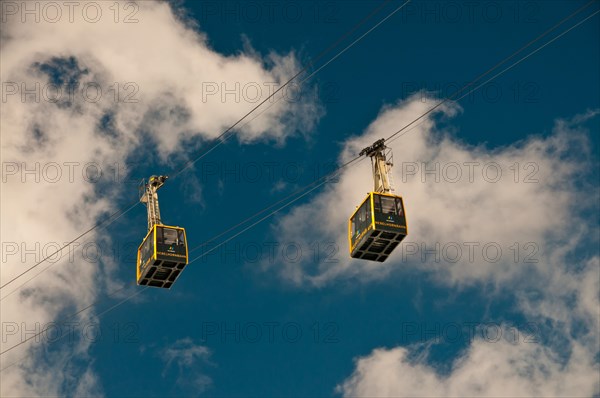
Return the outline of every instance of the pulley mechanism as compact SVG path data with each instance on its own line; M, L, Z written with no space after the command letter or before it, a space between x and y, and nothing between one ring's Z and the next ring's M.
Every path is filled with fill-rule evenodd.
M384 139L379 139L372 145L363 149L358 156L369 156L371 159L374 183L374 192L387 193L394 192L392 174L391 170L393 166L391 148L386 147Z

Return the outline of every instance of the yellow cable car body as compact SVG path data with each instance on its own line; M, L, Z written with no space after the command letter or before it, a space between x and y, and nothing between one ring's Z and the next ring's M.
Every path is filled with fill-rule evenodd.
M402 197L388 193L370 192L350 218L348 225L348 235L350 257L381 262L385 261L392 252L407 235L408 231L405 211Z
M137 284L165 288L170 288L188 263L188 254L185 228L155 224L145 237L137 252Z

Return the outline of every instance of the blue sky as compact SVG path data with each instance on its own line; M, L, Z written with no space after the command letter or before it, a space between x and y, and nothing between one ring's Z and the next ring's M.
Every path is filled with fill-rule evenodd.
M486 161L502 159L507 174L510 164L532 162L540 167L540 183L530 190L517 189L505 196L484 183L478 200L515 209L511 217L532 220L534 234L486 217L477 220L477 199L466 200L473 219L463 221L471 235L492 236L497 221L499 236L513 236L522 251L527 241L539 244L539 262L531 268L463 262L460 266L412 258L404 262L400 253L390 257L384 269L348 262L347 246L327 227L350 215L344 206L371 188L367 164L349 169L338 183L332 183L244 233L188 267L171 290L149 289L99 318L101 338L86 345L86 354L59 363L77 377L92 368L94 392L108 396L298 396L430 394L472 393L459 378L456 361L474 350L474 341L493 351L494 343L466 337L466 331L486 324L519 329L519 348L528 353L533 345L551 349L567 364L581 342L593 355L581 389L547 390L552 395L599 395L598 385L587 376L598 370L597 317L565 320L546 308L560 308L598 272L598 115L575 119L600 109L600 17L594 17L463 100L431 118L425 130L431 152L455 151L455 155L441 159L463 161L465 153ZM580 7L585 1L482 2L473 9L469 2L415 1L376 29L309 80L301 102L311 109L291 106L294 115L309 113L315 124L292 123L266 127L257 140L231 139L160 189L163 222L185 227L191 249L333 169L347 151L371 137L380 138L395 133L375 123L388 109L396 120L408 120L427 104L448 95ZM268 54L293 54L298 63L306 63L370 12L380 2L182 2L175 6L190 27L205 36L208 50L231 59L250 53L267 74L273 66ZM222 131L212 126L182 129L188 138L184 146L166 150L159 143L181 140L171 115L157 134L149 121L133 128L139 141L118 157L130 174L126 183L93 185L87 193L90 203L106 195L114 208L124 208L137 199L136 180L154 174L172 174L213 144L210 139ZM146 231L145 207L139 205L94 238L120 250L116 256L105 251L99 262L78 261L64 265L89 267L89 272L68 283L84 280L84 299L75 291L62 307L44 318L46 322L96 299L95 315L119 301L106 296L107 288L135 282L135 255L130 248L140 242ZM438 185L410 194L415 182L403 184L403 174L396 174L396 190L405 197L411 235L444 241L443 231L461 233L462 221L439 219L440 229L417 222L438 209L438 193L449 207L462 207L459 193ZM401 364L421 364L447 383L445 389L415 391L409 382L390 381L388 390L369 389L398 377L393 366L375 382L365 361L364 373L357 372L358 357L379 361L381 355L405 348L412 359ZM395 162L427 162L437 157L419 147L422 142L406 136L394 142ZM564 266L574 290L546 291L536 284L537 275ZM52 353L72 353L73 344L66 339L49 346L46 361L36 348L24 352L52 368ZM402 3L393 1L343 44L341 49ZM555 198L571 210L557 214L559 229L539 207L550 206ZM339 276L324 277L322 284L293 280L293 269L305 275L326 275L327 270L339 270ZM101 52L89 51L97 58L75 57L99 76L105 61ZM220 81L208 74L165 76L167 82ZM248 104L234 104L229 116L218 115L223 126L243 115ZM597 2L556 31L561 32L599 8ZM294 262L281 249L300 246L302 259ZM78 383L66 380L56 390L72 396ZM211 57L191 47L189 56L201 65ZM456 341L443 332L451 324L461 327L461 336ZM335 266L322 261L331 248ZM568 333L555 330L561 321L569 324ZM39 61L66 53L48 51ZM76 218L76 203L63 211ZM119 152L98 143L98 151ZM483 388L481 395L493 395L497 390ZM353 374L357 384L342 386ZM193 116L210 120L212 112ZM107 112L88 111L97 119ZM112 106L115 115L129 111ZM269 258L270 247L276 247L274 259ZM48 368L29 363L41 372ZM145 86L139 83L143 103ZM571 299L584 304L584 296ZM249 177L258 168L260 177ZM219 109L229 113L225 102Z

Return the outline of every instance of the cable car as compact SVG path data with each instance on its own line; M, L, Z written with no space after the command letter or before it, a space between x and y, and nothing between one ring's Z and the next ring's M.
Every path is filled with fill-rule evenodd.
M374 182L374 191L369 192L367 196L351 216L348 223L348 238L350 257L381 262L386 260L400 243L407 235L407 222L403 198L393 193L391 167L393 166L390 149L385 146L384 140L380 139L370 146L362 150L359 156L365 155L371 157Z
M171 226L165 225L161 222L157 191L164 183L168 176L152 176L147 183L143 180L140 186L140 201L148 207L148 232L138 249L137 258L137 284L169 289L178 278L188 263L188 253L185 229L177 226Z
M351 257L356 258L381 262L385 261L392 252L407 235L407 226L402 197L394 195L375 192L370 192L362 203L350 218L348 228L350 253Z

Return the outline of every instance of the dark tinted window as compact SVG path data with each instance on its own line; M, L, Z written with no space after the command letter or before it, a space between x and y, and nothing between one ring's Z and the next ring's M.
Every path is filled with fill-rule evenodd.
M161 244L172 245L183 245L184 243L183 231L171 228L157 227L156 232L157 230L157 243Z
M380 195L374 195L374 209L376 213L386 215L393 215L404 216L404 212L402 200L399 198L391 197Z
M374 210L376 213L380 213L382 212L381 207L381 203L380 196L378 195L373 195L374 203Z
M368 198L360 207L355 214L351 221L351 231L352 237L351 239L353 244L358 237L371 223L371 214L370 201Z
M396 203L396 209L397 213L399 216L403 216L404 214L402 203L402 200L398 198L395 199Z
M164 244L168 245L172 245L177 243L178 237L177 230L171 229L165 229L167 228L163 229Z
M140 251L140 262L143 264L149 258L153 255L154 248L154 244L153 233L150 233L150 234L143 244Z
M395 200L395 198L391 197L382 196L380 197L381 205L381 212L384 214L391 214L395 215L397 214L397 210Z

